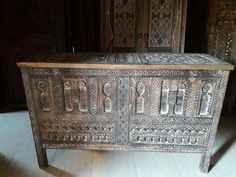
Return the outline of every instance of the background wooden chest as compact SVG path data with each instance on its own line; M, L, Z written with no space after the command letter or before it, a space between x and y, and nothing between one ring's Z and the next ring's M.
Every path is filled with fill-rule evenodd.
M40 167L47 166L46 148L72 148L102 150L133 150L175 152L196 152L203 153L200 169L206 173L209 167L212 148L219 120L229 73L233 66L208 55L196 54L156 54L152 53L108 54L91 54L64 54L36 57L34 61L38 59L38 62L22 62L18 64L21 68L32 125Z

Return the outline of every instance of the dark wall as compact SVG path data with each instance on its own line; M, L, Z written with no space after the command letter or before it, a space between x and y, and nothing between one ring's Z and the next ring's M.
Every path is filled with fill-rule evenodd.
M186 21L186 33L185 48L185 52L188 53L193 53L191 52L198 53L207 53L207 47L208 39L207 35L208 35L206 28L207 29L208 16L209 0L188 0L187 23Z
M4 85L1 85L1 103L2 107L8 107L19 108L25 106L25 98L20 69L16 67L16 62L40 53L60 51L64 51L64 0L52 0L48 1L38 0L24 0L24 3L20 0L0 0L0 47L1 81Z
M0 20L1 24L0 29L0 77L1 81L0 94L0 107L14 107L25 104L25 97L19 68L16 67L16 62L35 54L52 51L72 51L72 47L77 52L91 52L100 50L100 9L99 0L52 0L48 1L44 0L25 0L23 4L21 0L0 0ZM186 40L186 52L206 52L207 42L206 31L208 4L208 0L189 0L187 17Z
M67 0L69 1L65 1L65 7L66 27L65 25L66 31L66 45L67 51L72 51L73 46L74 47L74 51L79 52L92 52L99 51L100 49L100 0Z
M39 53L65 51L72 51L72 47L74 47L74 51L81 51L86 52L99 51L100 47L100 11L99 0L26 0L23 2L20 0L1 0L0 3L0 75L1 82L0 93L0 109L3 107L7 107L17 109L21 107L25 107L25 96L21 76L20 69L16 67L16 62L37 54Z

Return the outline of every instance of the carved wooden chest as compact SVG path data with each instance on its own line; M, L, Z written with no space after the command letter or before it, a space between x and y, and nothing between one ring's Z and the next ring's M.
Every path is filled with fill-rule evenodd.
M200 167L203 172L207 172L210 164L211 151L216 133L229 73L233 66L208 55L198 54L156 54L152 53L106 54L88 54L59 54L37 57L30 62L21 62L17 64L21 68L36 147L39 165L41 167L47 166L46 148L70 148L101 150L127 150L173 152L198 152L203 154Z

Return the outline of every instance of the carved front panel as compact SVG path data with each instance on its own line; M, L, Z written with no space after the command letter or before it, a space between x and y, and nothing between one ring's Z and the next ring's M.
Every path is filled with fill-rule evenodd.
M100 144L107 144L120 147L135 148L136 145L143 146L172 146L170 145L205 147L211 124L214 118L214 113L217 108L215 103L219 93L219 87L222 75L227 74L221 71L212 71L207 72L203 71L132 71L122 72L118 70L90 70L68 69L33 69L29 71L38 121L41 133L42 139L44 143L74 143L97 146Z

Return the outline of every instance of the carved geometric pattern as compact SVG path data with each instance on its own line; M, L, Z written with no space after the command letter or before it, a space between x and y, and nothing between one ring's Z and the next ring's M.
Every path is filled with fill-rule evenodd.
M90 98L97 96L92 94L94 89L99 91L102 96L99 104L102 110L98 115L94 115L90 112L86 115L77 114L79 110L81 112L79 104L72 106L77 109L77 111L57 116L57 119L65 121L83 121L78 125L75 123L68 123L61 125L56 125L48 122L53 115L49 114L47 117L45 113L37 114L45 119L40 123L40 128L44 136L46 141L58 140L65 141L74 141L82 143L95 142L92 138L87 135L90 133L97 134L102 130L109 130L101 126L100 129L97 124L91 124L95 120L102 120L106 117L109 122L115 122L117 119L117 125L111 129L114 131L115 142L122 144L127 144L128 139L129 123L144 123L150 125L155 125L156 123L199 124L211 124L212 119L206 119L206 116L211 116L209 109L202 109L202 106L209 105L207 99L203 99L203 95L210 95L215 87L216 79L208 79L205 77L202 82L195 82L199 81L198 72L189 71L187 75L195 77L184 80L180 78L170 79L163 77L159 78L155 77L149 79L142 77L123 78L107 77L92 77L80 76L78 79L72 78L67 74L62 80L60 85L60 80L56 79L52 80L54 98L60 94L62 89L69 91L72 96L68 103L70 106L70 101L74 104L79 103L86 97ZM148 135L134 135L130 136L129 142L137 143L166 144L170 143L168 140L169 136L166 135L162 137L167 141L160 141L156 134L155 129L149 129L145 128L143 130L152 134ZM169 89L168 98L169 111L166 118L160 114L158 106L161 106L161 94L162 80L165 80L165 87ZM108 97L114 96L117 90L117 101L118 102L117 115L104 116L100 113L110 110L109 106L114 107L110 105L104 107L104 101ZM178 114L183 116L186 111L185 104L188 97L193 96L190 103L196 106L199 106L199 113L202 118L198 117L198 118L191 117L187 118L179 117ZM129 101L130 97L129 90L132 92L133 87L134 95L134 100L130 100L133 106L136 107L134 113L141 113L142 116L138 115L128 117ZM186 145L190 145L191 139L194 137L182 136L178 136L183 139L175 139L169 140L181 145L188 141ZM187 90L193 86L194 85L196 90L200 90L200 92L192 93L192 95L188 94ZM191 143L196 145L203 140L195 137L195 143ZM99 142L105 142L106 138L98 138ZM141 96L143 103L136 103ZM79 92L83 92L86 94L81 97ZM63 74L63 69L60 69L58 73ZM36 82L39 81L44 81L44 79L37 79ZM213 82L209 90L208 85ZM39 88L39 93L41 93L43 89ZM150 115L143 116L143 112ZM151 114L151 110L155 112L155 114ZM156 108L151 109L153 104ZM212 94L210 103L214 96ZM99 98L94 98L95 102ZM99 136L103 136L101 131ZM160 71L162 74L167 72ZM95 85L92 88L91 83ZM153 95L151 100L149 96ZM44 128L46 122L47 128ZM64 109L64 111L68 111L68 109ZM132 134L134 130L130 130ZM208 113L203 115L206 111ZM92 122L86 124L85 122ZM66 98L64 98L66 104ZM55 117L53 120L56 121ZM107 134L108 132L103 132Z
M118 81L118 95L117 93L118 109L117 125L116 134L116 139L117 143L122 144L127 144L128 142L128 114L129 96L129 78L119 78Z
M185 98L186 86L184 83L180 83L180 85L178 85L178 87L176 102L174 109L174 113L180 115L184 114L183 113L184 105Z
M135 124L130 126L130 143L133 144L141 144L145 145L160 144L170 144L175 145L173 144L190 145L194 145L205 146L206 144L206 138L209 132L209 128L200 124L195 124L194 126L182 125L181 124L177 126L175 125L145 125Z
M226 28L225 25L218 25L216 31L216 37L214 49L213 54L216 57L228 62L232 62L231 59L231 54L233 38L233 35L231 30Z
M161 107L160 114L163 115L182 115L185 113L185 109L187 90L185 89L188 89L186 83L180 80L181 81L175 80L164 80L163 82L162 80L162 84L161 103Z
M221 61L216 59L211 56L207 55L194 54L188 55L190 54L173 54L155 53L141 53L143 54L139 54L139 56L141 59L142 63L162 64L174 64L178 65L181 64L179 63L188 65L200 64L205 65L212 64L213 61L215 64L219 64L223 62Z
M54 100L54 110L55 114L62 115L60 114L64 113L65 108L63 107L65 107L64 103L65 99L62 95L64 95L64 84L62 80L58 78L53 78L52 81L52 92Z
M228 62L236 64L235 63L235 58L233 54L234 50L235 33L236 15L236 1L234 0L217 0L216 5L217 10L216 17L215 28L214 33L210 34L210 38L208 46L209 50L207 51L214 56Z
M102 114L106 115L113 114L113 116L117 116L117 110L116 112L117 102L117 82L115 77L102 77L97 79L99 82L99 112L100 116Z
M38 77L36 78L32 78L31 81L32 88L34 88L33 92L35 101L35 105L38 109L37 108L37 113L48 114L53 114L53 103L51 91L51 87L50 83L51 79L49 78L42 77Z
M112 88L110 84L108 83L107 82L104 86L103 90L106 96L106 98L104 100L104 111L107 113L111 113L112 109L112 104L111 97L110 97L112 93Z
M87 113L88 111L88 100L87 87L88 87L86 82L87 82L85 78L76 79L66 78L61 78L63 79L64 91L64 98L65 110L68 112L72 112L78 111L81 113Z
M70 142L70 141L80 143L113 143L114 141L114 136L109 134L105 135L107 134L83 134L75 132L58 132L54 133L50 132L43 132L42 135L43 140L47 142L49 141Z
M97 114L98 107L97 103L98 105L98 101L97 97L98 93L98 88L97 79L93 77L89 77L88 79L88 83L90 96L90 113L93 115Z
M87 86L85 82L84 81L80 81L79 86L79 110L82 112L88 112L88 106L87 106L88 104L88 100L87 96L88 98L87 91Z
M172 117L154 116L143 116L134 115L130 116L130 122L135 123L142 123L144 122L150 124L166 123L170 123L176 124L174 123L183 124L208 124L212 123L212 119L211 118L201 117Z
M48 91L49 92L47 80L42 80L38 82L37 85L38 89L41 91L40 96L40 101L42 110L48 112L50 111L49 104L49 95Z
M92 77L96 76L100 76L104 77L105 76L128 77L133 75L142 77L143 75L151 77L197 77L202 78L208 76L214 78L220 78L223 72L221 71L181 71L161 70L139 71L137 70L129 71L124 70L123 72L120 72L116 70L93 70L81 69L74 72L68 69L61 69L61 75L56 74L50 69L40 70L42 69L29 69L29 73L33 76L45 76L52 75L56 77L63 75L68 76L74 77L85 76L92 76Z
M177 136L169 135L171 136L165 135L145 135L139 134L141 135L131 135L130 140L131 138L131 144L135 144L152 145L161 144L178 145L197 145L202 146L205 140L206 139L201 136Z
M149 35L150 35L149 42L149 47L171 47L172 39L172 27L174 4L174 0L150 0L150 10Z
M159 109L160 101L159 97L160 99L161 90L158 88L161 88L161 84L160 79L156 78L152 78L151 86L151 90L150 105L150 115L152 116L159 115Z
M207 116L209 113L209 108L211 107L212 101L212 95L213 87L212 85L208 83L209 84L204 85L202 89L203 95L202 93L201 102L199 113L202 116Z
M196 106L196 102L197 103L199 99L199 95L201 94L201 90L199 89L201 85L201 80L193 78L190 80L191 88L189 91L189 93L186 105L186 117L193 117L197 116Z
M131 88L133 88L132 97L134 98L131 98L133 107L132 112L134 114L148 114L149 112L149 105L148 99L149 101L150 85L151 79L140 77L135 77L131 78Z
M135 29L136 21L136 0L115 0L114 3L114 34L113 46L116 47L135 47L135 39L136 27Z
M47 121L49 122L40 122L40 128L41 132L70 132L91 133L111 133L111 134L115 132L115 125L113 124L107 124L95 123L69 122L71 123L65 122L51 122Z
M73 109L73 105L71 91L71 83L69 81L65 81L67 82L64 82L64 94L65 104L65 108L67 112L71 112Z
M236 1L234 0L218 0L218 12L217 10L218 14L217 15L219 19L219 22L218 23L223 20L223 23L227 23L227 22L229 23L236 22Z
M64 57L53 58L53 61L58 62L62 62L66 60L67 63L88 64L110 64L114 65L119 64L132 64L130 65L137 64L161 64L170 66L171 65L198 65L205 65L209 66L220 65L230 65L223 61L206 54L183 54L161 53L125 53L103 54L101 59L99 59L101 54L86 55L82 57L76 53L72 56L66 53ZM43 74L47 75L49 70L51 75L61 75L63 70L64 69L56 69L51 68L50 70L35 68L32 74L39 75ZM68 75L72 74L78 74L73 71L76 69L66 69ZM113 70L109 70L109 72L113 72ZM106 71L102 74L106 75ZM42 62L48 62L43 60ZM126 70L130 73L131 71ZM172 70L168 72L173 72ZM108 67L104 67L104 69L106 68ZM181 72L180 70L177 72ZM86 73L83 74L86 75ZM80 71L82 70L77 70Z
M138 95L139 95L136 101L136 111L139 115L140 114L144 113L145 101L143 97L143 95L145 91L145 86L141 81L139 84L138 82L137 89Z

